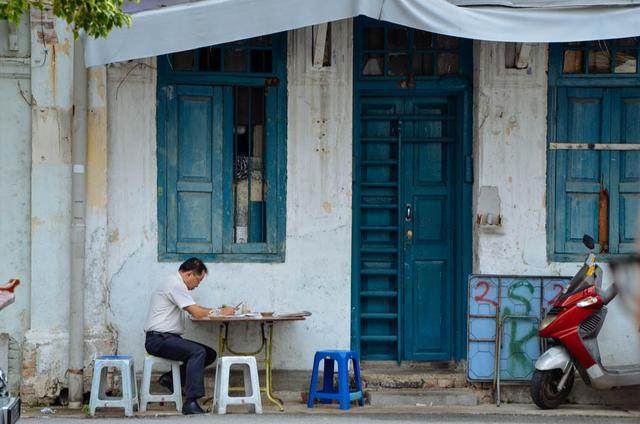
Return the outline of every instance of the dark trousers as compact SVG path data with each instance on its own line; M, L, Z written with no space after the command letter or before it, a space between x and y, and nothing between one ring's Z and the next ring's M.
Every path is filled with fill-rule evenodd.
M204 368L215 361L217 354L212 348L190 340L183 339L181 336L169 333L149 332L146 335L145 347L147 352L152 355L163 358L182 362L181 369L181 382L184 386L187 399L196 399L205 396L204 381Z

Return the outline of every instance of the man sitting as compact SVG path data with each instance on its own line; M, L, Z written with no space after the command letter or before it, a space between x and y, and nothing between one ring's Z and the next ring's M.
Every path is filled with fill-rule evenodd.
M149 354L159 357L182 362L181 369L181 379L187 399L182 409L184 415L205 413L196 401L205 395L204 384L204 368L214 362L217 355L215 351L208 346L180 337L184 333L186 316L185 311L195 318L204 318L208 316L212 309L197 305L189 292L197 287L207 275L207 269L204 263L198 258L190 258L183 263L175 274L169 276L152 295L147 322L145 327L146 337L145 348ZM173 391L171 373L166 373L161 376L157 382Z

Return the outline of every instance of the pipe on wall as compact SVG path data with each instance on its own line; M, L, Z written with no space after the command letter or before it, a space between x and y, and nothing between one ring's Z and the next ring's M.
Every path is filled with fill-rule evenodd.
M74 105L72 141L72 212L71 235L71 283L69 300L70 305L69 352L68 378L69 390L69 408L81 408L83 399L84 329L84 273L85 251L85 210L86 188L85 173L87 146L87 71L84 64L83 41L79 39L74 42L74 76L73 97Z

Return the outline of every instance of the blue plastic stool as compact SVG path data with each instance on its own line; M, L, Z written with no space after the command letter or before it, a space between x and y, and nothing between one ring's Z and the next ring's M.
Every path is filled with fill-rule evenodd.
M350 409L350 401L358 400L360 406L364 406L364 400L360 375L360 368L358 359L353 351L341 350L328 350L324 351L318 351L315 355L312 375L307 406L312 409L317 398L324 404L330 404L335 400L339 401L340 409L345 410ZM348 366L350 359L353 363L354 374L356 387L356 392L349 392L349 381ZM322 390L318 391L317 387L319 364L324 359L324 368L323 385ZM338 363L338 387L334 388L334 364Z

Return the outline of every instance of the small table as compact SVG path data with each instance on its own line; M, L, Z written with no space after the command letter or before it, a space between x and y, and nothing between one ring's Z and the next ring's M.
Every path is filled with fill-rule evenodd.
M283 401L273 395L272 378L272 351L273 329L274 323L278 322L295 321L301 321L306 319L304 315L286 314L288 315L276 315L267 317L259 316L213 316L208 318L198 319L191 319L195 322L215 322L219 323L220 328L218 344L218 353L221 357L227 351L234 355L243 356L255 356L264 352L264 358L256 360L265 366L265 386L261 387L261 391L265 393L270 401L278 407L280 411L284 411ZM233 350L229 345L229 324L232 322L256 322L260 324L261 330L261 344L259 348L252 352L242 352ZM241 390L241 388L230 388L230 390Z

